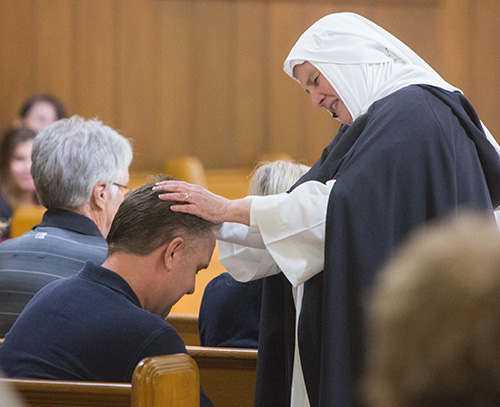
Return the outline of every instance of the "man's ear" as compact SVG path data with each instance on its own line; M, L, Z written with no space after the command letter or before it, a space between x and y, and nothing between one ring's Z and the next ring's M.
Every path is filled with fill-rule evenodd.
M100 210L104 210L106 202L107 202L108 196L106 192L107 184L103 182L98 182L93 188L91 196L91 205L100 209Z
M174 270L180 261L183 254L185 250L185 241L183 237L176 237L167 244L164 254L164 259L166 270L170 271Z

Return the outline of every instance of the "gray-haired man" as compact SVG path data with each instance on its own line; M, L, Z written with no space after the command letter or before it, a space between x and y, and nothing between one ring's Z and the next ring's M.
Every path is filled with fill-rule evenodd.
M76 115L71 118L57 121L42 130L35 139L32 152L32 173L39 200L47 209L41 223L20 237L6 241L0 245L0 337L4 336L25 306L37 291L49 282L76 274L90 258L100 265L106 259L107 247L105 237L108 233L112 220L125 194L129 177L128 169L133 155L129 141L109 127L96 120L86 120Z

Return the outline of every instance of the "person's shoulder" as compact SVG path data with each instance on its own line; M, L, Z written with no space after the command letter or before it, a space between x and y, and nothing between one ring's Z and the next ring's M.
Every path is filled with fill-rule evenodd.
M213 288L213 287L221 285L227 286L225 285L233 285L236 281L228 272L224 272L211 279L207 285L207 287L209 286Z
M174 327L169 324L166 319L154 314L149 313L150 317L143 321L144 324L142 332L144 336L143 340L144 348L143 352L150 356L157 354L184 353L187 353L184 342Z
M38 234L38 238L41 238L45 235L53 236L63 238L70 243L73 242L105 242L105 238L101 236L97 236L92 234L82 233L63 226L48 225L40 224L35 227L32 231Z
M439 116L447 113L441 111L445 107L440 99L435 96L428 88L420 85L410 85L399 90L383 98L372 104L367 113L366 122L370 126L385 132L395 130L404 131L407 136L411 134L421 137L424 132L429 136L440 129Z
M3 241L0 245L0 252L5 251L10 251L15 250L22 249L25 244L25 240L26 236L30 231L29 231L24 234L20 236L13 238L8 239Z
M236 280L227 272L223 272L209 281L205 288L202 300L202 302L206 302L210 299L219 303L223 300L222 299L233 295L232 293L239 288L242 283L240 283Z
M395 92L375 102L372 106L374 111L380 110L396 112L399 114L403 114L407 113L412 114L415 109L421 109L423 105L427 105L429 102L429 98L431 94L428 90L421 86L417 85L410 85L398 90Z
M26 240L21 243L37 245L49 253L66 253L67 257L72 257L76 259L83 260L91 259L100 264L105 260L108 247L105 237L87 234L83 234L75 231L55 226L44 226L40 225L23 235Z
M63 255L68 258L73 258L76 260L81 260L94 259L98 262L103 262L107 253L107 245L106 241L103 237L86 235L52 226L47 226L43 227L37 227L26 232L22 235L5 241L0 244L0 251L10 251L15 250L19 252L28 251L30 252L35 249L39 251L38 255L45 254Z

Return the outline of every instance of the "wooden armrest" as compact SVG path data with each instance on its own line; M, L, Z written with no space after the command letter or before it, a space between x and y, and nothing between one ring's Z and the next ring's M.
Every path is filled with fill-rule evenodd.
M198 368L193 359L188 354L175 354L169 355L146 358L139 363L134 372L132 383L132 407L152 407L159 406L182 407L190 406L199 407L200 403L200 380Z

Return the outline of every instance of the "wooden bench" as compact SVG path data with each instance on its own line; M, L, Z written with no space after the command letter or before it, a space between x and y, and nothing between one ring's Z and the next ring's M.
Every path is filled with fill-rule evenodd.
M4 384L12 386L23 398L27 406L46 407L62 406L71 407L146 407L172 406L179 407L192 406L199 407L199 388L200 378L198 369L192 358L185 354L176 354L147 358L141 361L134 371L132 384L124 383L110 383L46 380L0 378Z
M200 341L198 325L198 315L188 314L169 314L167 318L168 323L176 329L179 335L182 339L186 345L195 346L200 346Z
M200 378L202 386L208 396L217 407L249 407L253 406L256 374L257 358L257 349L229 348L219 348L192 346L187 346L188 353L197 363L200 373Z
M199 379L207 395L217 407L237 407L253 406L257 359L257 349L217 348L194 346L186 346L188 353L198 366ZM16 379L0 379L13 382L21 393L26 396L30 406L76 406L81 407L92 406L115 407L130 406L130 394L134 384L82 382L39 381ZM167 389L175 384L163 386ZM169 357L173 354L156 358ZM4 341L0 338L0 344Z

